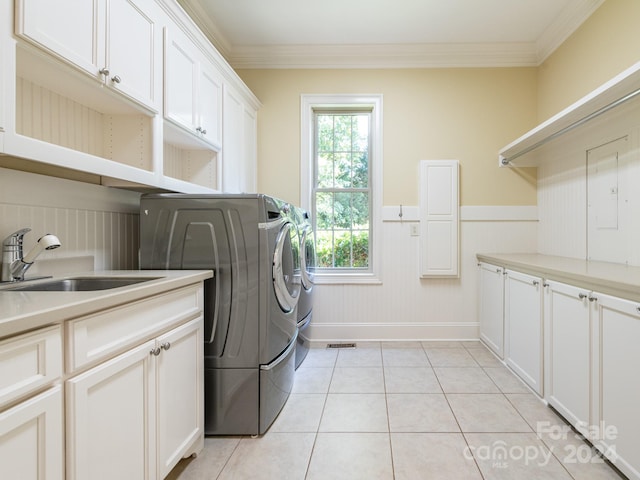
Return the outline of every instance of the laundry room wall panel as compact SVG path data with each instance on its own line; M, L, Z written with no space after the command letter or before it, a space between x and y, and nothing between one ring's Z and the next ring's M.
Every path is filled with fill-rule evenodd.
M478 339L477 308L476 253L480 251L487 252L537 252L537 221L527 213L526 219L513 221L475 219L461 222L461 277L457 279L420 279L418 259L419 249L419 237L411 235L410 227L417 222L387 221L383 223L383 248L382 283L377 285L317 285L313 321L308 331L310 339L314 342L349 340L438 339ZM505 215L513 216L513 207L506 207Z
M543 159L538 168L538 198L539 224L538 237L539 253L543 254L585 259L588 255L588 192L587 151L626 137L628 144L620 158L620 175L629 186L640 184L640 100L635 100L618 107L609 114L597 118L539 149L539 158ZM620 227L626 231L627 241L626 257L631 265L640 265L640 249L636 247L640 241L640 195L637 188L629 188L626 194L626 216L620 220L627 223ZM609 259L599 258L606 261L618 261L613 256Z
M29 271L29 275L58 275L89 270L122 269L138 269L139 226L138 202L139 194L95 185L0 168L0 241L17 230L26 227L33 229L24 238L24 247L27 252L44 233L54 233L61 239L62 247L41 255Z

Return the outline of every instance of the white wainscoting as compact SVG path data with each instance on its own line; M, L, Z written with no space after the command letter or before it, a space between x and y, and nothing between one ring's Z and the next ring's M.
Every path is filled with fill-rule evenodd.
M477 261L475 256L477 252L532 253L537 252L537 217L534 213L536 207L501 207L497 206L477 207L464 207L461 211L461 276L455 279L419 279L419 237L411 235L410 226L417 224L416 207L403 207L404 221L398 221L399 206L389 206L383 208L383 248L382 285L316 285L315 290L313 320L307 332L308 339L315 342L358 340L478 339L477 304ZM520 209L520 221L514 213Z
M63 245L58 249L42 253L27 275L32 275L73 273L74 269L87 267L97 270L112 269L138 269L139 221L139 194L127 191L40 175L0 168L0 241L15 231L25 227L33 229L24 237L25 254L44 233L52 233L58 236Z

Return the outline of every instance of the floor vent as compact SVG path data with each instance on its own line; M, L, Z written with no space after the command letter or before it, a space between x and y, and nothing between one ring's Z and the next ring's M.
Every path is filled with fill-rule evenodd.
M356 344L354 343L329 343L331 344L327 344L327 348L334 349L343 349L347 348L351 349L356 348Z

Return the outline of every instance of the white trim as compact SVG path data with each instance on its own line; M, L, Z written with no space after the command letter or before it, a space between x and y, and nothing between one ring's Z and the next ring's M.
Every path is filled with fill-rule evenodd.
M461 209L461 221L538 221L538 206L463 206Z
M371 271L361 275L357 274L328 274L316 273L316 283L379 283L381 278L382 260L381 256L382 248L382 221L381 216L383 188L382 176L383 172L383 124L383 96L379 94L345 94L313 95L301 94L301 131L300 142L301 146L300 161L300 206L311 211L311 186L313 179L312 159L313 155L313 109L317 107L338 106L372 106L371 118L372 128L372 151L370 157L370 163L372 171L371 182L372 206Z
M460 207L460 221L538 221L538 206L497 206L489 205L487 206L464 206ZM418 206L410 206L402 205L402 217L399 216L400 210L400 205L395 206L386 206L382 207L382 222L418 222L420 210Z
M568 4L557 18L547 28L539 38L536 43L537 59L537 67L541 64L570 36L579 28L582 23L598 9L603 4L605 0L574 0L574 3L579 3L579 5Z
M435 44L383 45L275 45L265 46L261 45L234 47L229 58L232 68L239 69L350 68L442 68L465 67L529 67L538 65L538 56L535 43Z
M479 336L479 324L475 322L437 322L429 323L423 322L407 323L323 323L312 322L304 333L312 342L355 341L404 340L408 339L417 340L477 340Z
M415 222L419 221L419 206L414 206L398 205L396 206L386 206L382 207L382 222ZM399 216L401 212L403 216Z

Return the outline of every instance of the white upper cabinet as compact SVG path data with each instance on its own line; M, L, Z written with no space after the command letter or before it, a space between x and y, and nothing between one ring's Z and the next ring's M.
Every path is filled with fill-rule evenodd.
M122 93L131 99L157 112L160 108L161 96L160 76L162 56L161 27L158 23L158 8L153 0L97 0L82 2L71 0L50 1L46 0L22 0L18 2L16 32L20 36L52 52L65 61L76 66L104 82L106 86Z
M216 148L220 150L222 131L221 119L222 113L222 79L214 67L192 41L176 27L168 26L165 30L165 72L164 76L165 104L164 114L166 119L183 128L193 135L204 140Z
M223 121L224 125L223 148L223 188L225 192L237 193L248 192L256 192L256 137L257 111L247 104L235 89L225 86L224 93L224 112Z

